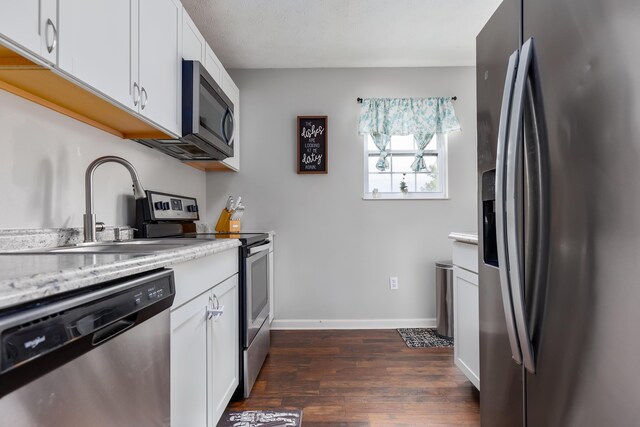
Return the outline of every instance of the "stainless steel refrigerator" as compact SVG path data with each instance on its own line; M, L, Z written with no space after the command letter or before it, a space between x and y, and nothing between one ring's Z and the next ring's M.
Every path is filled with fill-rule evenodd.
M481 421L483 426L565 427L570 426L640 426L640 47L640 0L504 0L477 39L479 249Z

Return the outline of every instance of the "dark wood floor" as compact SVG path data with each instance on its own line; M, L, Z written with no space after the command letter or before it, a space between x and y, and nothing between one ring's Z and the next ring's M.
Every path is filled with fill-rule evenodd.
M331 331L272 331L272 348L249 399L231 404L231 410L280 408L303 409L303 427L324 426L463 426L479 425L479 399L477 390L453 364L453 349L412 349L406 347L396 330L369 330Z

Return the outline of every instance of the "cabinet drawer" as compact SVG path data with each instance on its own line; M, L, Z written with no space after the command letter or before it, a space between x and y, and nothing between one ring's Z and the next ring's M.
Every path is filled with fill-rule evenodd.
M177 264L172 267L174 271L176 287L176 294L172 310L176 309L190 300L220 283L237 273L239 269L238 258L238 249L233 249L183 263Z
M474 244L463 243L457 241L453 243L453 264L465 269L473 272L478 274L478 246Z

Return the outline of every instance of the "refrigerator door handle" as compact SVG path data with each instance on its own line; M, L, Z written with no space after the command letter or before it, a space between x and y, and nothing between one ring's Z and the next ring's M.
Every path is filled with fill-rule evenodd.
M497 250L501 293L508 337L513 360L518 364L522 364L522 357L516 329L508 269L509 261L507 250L507 238L505 218L505 172L511 101L512 99L518 56L517 49L509 58L504 87L498 132L496 160L496 205L495 209L497 242Z
M514 94L511 109L507 151L505 211L506 209L507 251L509 258L509 273L515 320L524 367L531 373L535 373L535 364L525 307L524 290L524 273L523 264L519 254L523 245L522 236L519 235L517 222L520 215L520 209L518 201L518 171L523 151L522 146L524 142L522 137L524 105L530 67L532 62L533 54L533 40L529 39L522 46L516 78Z

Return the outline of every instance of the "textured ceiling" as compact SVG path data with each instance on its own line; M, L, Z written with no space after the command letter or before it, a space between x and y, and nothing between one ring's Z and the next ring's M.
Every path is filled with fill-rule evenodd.
M502 0L182 0L184 6L226 68L312 68L335 67L399 67L475 65L475 37Z

